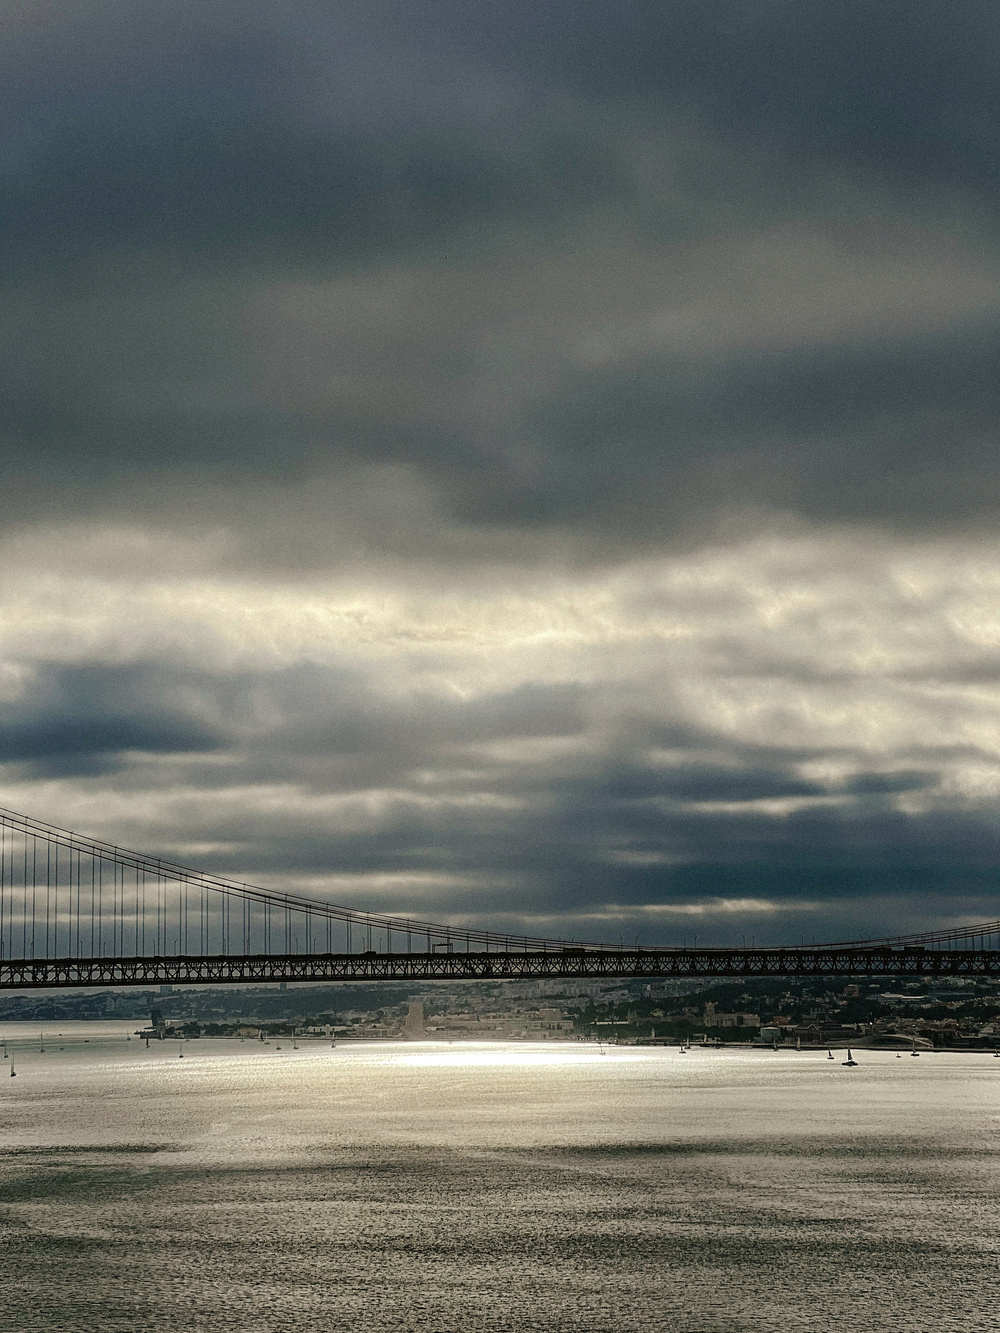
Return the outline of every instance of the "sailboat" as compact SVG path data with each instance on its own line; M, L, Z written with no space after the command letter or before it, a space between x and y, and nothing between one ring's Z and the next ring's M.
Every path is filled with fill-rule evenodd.
M797 1035L796 1040L796 1051L801 1053L801 1037Z
M919 1056L920 1052L916 1048L916 1040L915 1036L911 1038L912 1043L911 1056Z
M40 1053L45 1053L44 1040L44 1034L40 1032Z
M853 1058L851 1048L847 1048L847 1053L848 1059L842 1063L843 1066L848 1067L856 1067L858 1063Z
M833 1060L834 1056L832 1051L829 1047L827 1055L828 1060Z
M899 1059L901 1058L901 1053L897 1051L896 1054L896 1058Z
M16 1077L16 1072L14 1066L13 1060L12 1059L10 1069L10 1077Z

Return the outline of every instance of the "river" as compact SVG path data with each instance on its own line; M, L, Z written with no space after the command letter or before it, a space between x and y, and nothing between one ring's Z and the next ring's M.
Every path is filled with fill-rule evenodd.
M608 1048L572 1043L338 1044L219 1040L127 1042L128 1022L51 1025L0 1024L18 1077L0 1061L0 1329L22 1333L403 1333L720 1333L996 1330L1000 1060L984 1055L858 1051L855 1070L818 1052Z

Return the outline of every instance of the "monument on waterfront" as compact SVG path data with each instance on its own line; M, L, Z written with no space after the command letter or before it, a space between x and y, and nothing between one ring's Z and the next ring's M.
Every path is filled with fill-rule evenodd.
M423 1003L417 999L409 1002L408 1012L403 1024L403 1034L406 1039L424 1039L424 1018Z

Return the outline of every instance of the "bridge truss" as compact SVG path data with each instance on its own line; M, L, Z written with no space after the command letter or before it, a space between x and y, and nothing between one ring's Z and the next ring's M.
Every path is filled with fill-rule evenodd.
M478 930L353 909L299 895L279 893L141 854L0 808L0 989L231 983L644 977L879 975L1000 976L1000 921L880 940L784 948L735 949L629 948Z
M603 950L562 955L553 952L342 954L91 959L15 960L0 961L0 989L211 984L260 984L278 982L488 980L739 977L832 976L885 976L901 978L928 975L1000 977L1000 950L943 950L908 952L871 948L826 948L777 950Z

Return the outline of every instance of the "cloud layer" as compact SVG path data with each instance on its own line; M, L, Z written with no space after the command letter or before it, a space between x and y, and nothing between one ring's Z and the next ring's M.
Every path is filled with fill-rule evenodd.
M381 909L575 937L778 941L881 933L996 915L992 884L999 777L998 324L996 6L711 0L665 5L392 5L62 4L10 6L0 154L6 256L0 293L0 800L16 809L217 870Z

